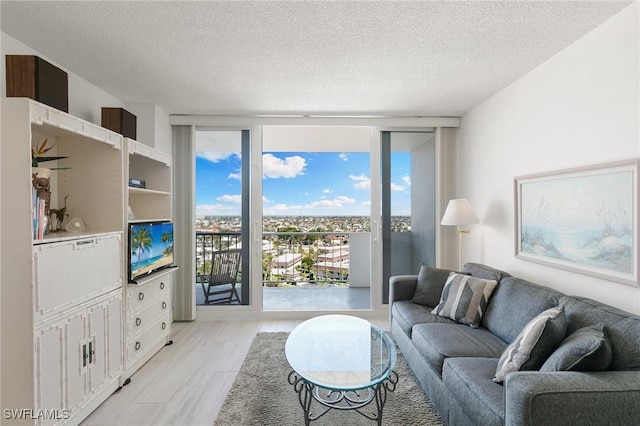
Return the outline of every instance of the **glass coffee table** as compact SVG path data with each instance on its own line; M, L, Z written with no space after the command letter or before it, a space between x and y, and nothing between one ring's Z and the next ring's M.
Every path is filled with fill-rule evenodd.
M396 360L396 352L394 344L382 329L363 319L345 315L326 315L310 319L300 324L290 333L285 346L286 357L293 370L287 378L298 394L299 401L304 412L305 426L318 419L331 410L354 410L381 425L383 409L387 399L387 394L394 391L398 382L398 375L393 371ZM373 407L372 401L375 401L375 411Z

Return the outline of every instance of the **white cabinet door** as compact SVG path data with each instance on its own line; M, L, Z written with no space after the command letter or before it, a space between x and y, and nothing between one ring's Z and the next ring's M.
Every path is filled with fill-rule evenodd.
M87 350L89 355L87 366L89 375L88 378L89 382L88 386L89 390L92 394L98 392L106 382L107 376L107 370L108 342L106 325L107 325L108 302L102 302L87 309L88 330L87 341L86 345L88 346Z
M104 349L107 361L107 373L109 379L115 379L120 375L123 369L123 299L121 293L107 301L107 342Z
M42 409L55 410L61 414L64 407L64 370L63 366L64 354L64 323L59 322L37 330L35 338L36 342L36 409ZM57 420L43 420L42 424L54 424Z
M35 301L36 321L44 319L112 290L119 288L122 282L122 247L120 234L112 234L99 237L94 237L56 243L39 245L34 248L34 265Z
M87 372L89 357L86 336L86 326L87 322L86 311L82 311L67 318L65 326L66 364L67 373L66 382L66 406L72 414L83 405L84 400L87 393Z

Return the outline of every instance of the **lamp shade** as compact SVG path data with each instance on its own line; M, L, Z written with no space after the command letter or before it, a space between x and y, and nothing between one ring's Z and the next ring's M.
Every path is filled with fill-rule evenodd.
M449 201L448 205L442 218L441 225L467 225L479 223L479 220L468 201L465 199L454 199Z

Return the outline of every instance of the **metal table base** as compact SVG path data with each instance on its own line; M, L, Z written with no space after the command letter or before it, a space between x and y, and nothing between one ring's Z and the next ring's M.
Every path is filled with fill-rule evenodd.
M306 381L294 371L290 371L288 378L289 382L297 393L300 404L304 412L305 426L318 419L332 409L341 410L354 410L363 416L373 421L377 421L378 426L382 424L382 415L384 406L387 400L388 393L395 391L399 379L398 374L394 371L383 381L371 387L355 390L344 390L340 391L322 388ZM318 412L312 412L312 403L315 399L321 406ZM375 400L376 410L372 412L364 409Z

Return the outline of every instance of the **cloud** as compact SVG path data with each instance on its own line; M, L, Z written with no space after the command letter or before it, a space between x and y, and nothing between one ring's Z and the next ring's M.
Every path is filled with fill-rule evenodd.
M340 159L344 161L349 161L349 155L346 153L340 153L339 156Z
M403 183L401 184L391 183L391 191L401 192L406 190L407 188L411 186L411 182L410 177L409 175L405 175L401 177L401 179Z
M228 175L228 179L234 179L241 180L241 174L239 173L231 173Z
M338 196L332 199L322 199L305 205L305 208L312 209L328 209L341 208L346 204L350 204L355 203L355 199L345 196Z
M286 157L285 159L278 158L272 154L268 153L263 155L263 176L266 178L292 178L305 173L306 161L303 157L297 156Z
M330 194L334 192L331 189L327 188L322 191L325 194Z
M221 161L225 160L234 155L238 155L237 153L221 152L204 152L200 151L196 153L196 157L198 157L209 161L213 163L217 163Z
M354 203L355 201L354 199L346 196L338 196L334 198L336 199L335 200L340 202L350 204L350 203Z
M346 206L344 205L355 204L356 200L346 196L338 196L331 199L322 199L303 205L276 204L272 206L263 206L263 215L280 215L284 214L289 215L296 215L313 214L319 211L336 210Z
M267 208L263 208L263 214L268 216L269 215L279 215L285 213L290 215L294 215L301 214L304 206L298 205L277 204Z
M369 178L363 174L359 176L350 175L349 178L350 179L355 182L353 186L357 189L365 190L369 190L371 186L371 183Z
M401 192L405 190L405 188L404 186L393 183L391 183L391 191Z
M217 200L223 202L231 202L236 204L240 204L242 200L242 199L241 195L223 195L219 197L218 196Z
M196 206L196 215L211 216L240 215L240 207L235 204L230 205L228 204L205 204Z

